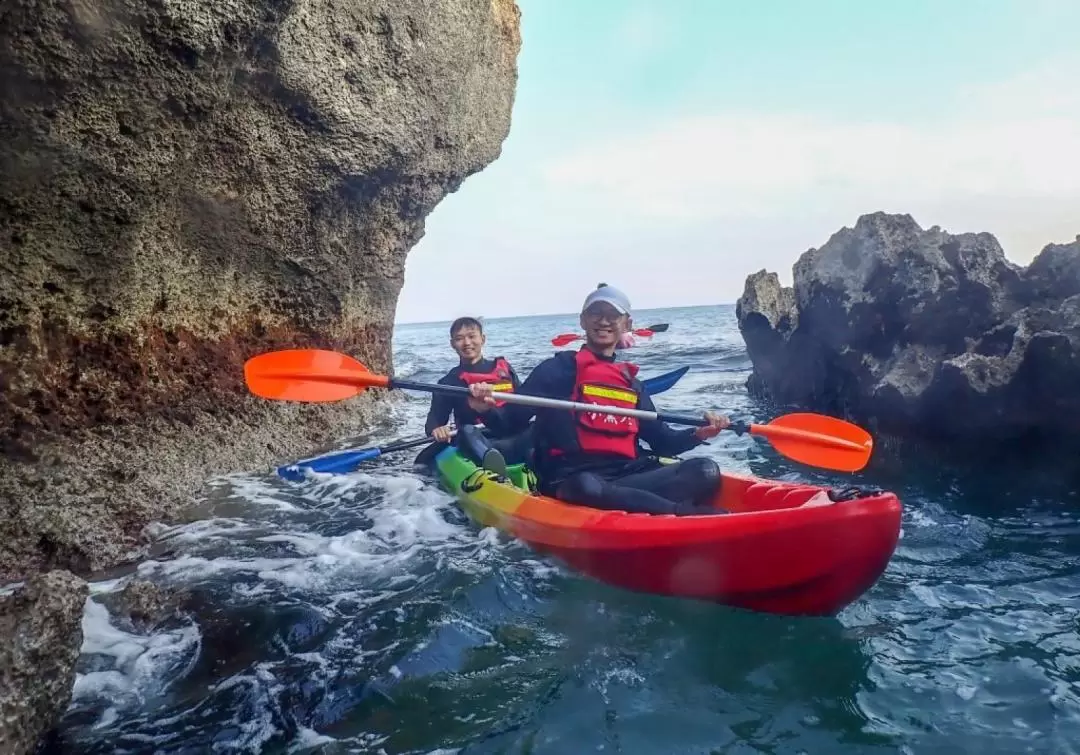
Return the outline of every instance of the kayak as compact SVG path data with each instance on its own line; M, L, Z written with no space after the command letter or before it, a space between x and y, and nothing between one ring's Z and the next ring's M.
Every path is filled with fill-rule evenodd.
M564 503L530 491L531 472L522 465L511 465L501 481L448 445L434 458L441 485L456 498L468 516L482 526L491 526L520 539L534 548L601 582L637 592L701 600L761 612L789 615L833 615L868 591L886 569L900 537L901 505L895 493L849 488L839 492L823 486L768 480L725 472L715 505L729 512L696 516L653 515L603 510Z

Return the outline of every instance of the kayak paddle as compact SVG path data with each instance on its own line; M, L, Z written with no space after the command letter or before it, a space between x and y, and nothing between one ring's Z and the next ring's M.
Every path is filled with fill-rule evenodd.
M355 396L370 387L462 395L469 395L468 388L400 380L372 373L362 364L348 355L320 349L297 349L271 352L248 359L244 367L246 385L252 393L266 399L311 402L337 401ZM861 469L868 463L874 442L868 432L851 423L823 415L808 413L794 413L779 417L766 424L733 423L727 428L740 435L747 432L767 439L779 453L800 463L841 471L853 472ZM702 417L605 406L514 393L494 392L491 397L501 401L539 407L594 412L701 427L709 423Z
M684 366L675 370L640 381L650 395L656 395L666 391L673 387L689 370L689 366Z
M304 468L321 473L338 473L350 470L360 463L377 458L385 454L435 442L429 435L425 437L382 447L373 447L358 449L349 449L295 462L291 464L279 466L276 471L282 478L299 482L304 476ZM688 371L690 366L685 366L641 381L650 395L657 395L671 389Z
M291 481L302 481L305 477L305 470L321 473L345 473L360 463L377 458L382 455L415 447L434 442L430 435L424 437L385 446L339 451L277 467L278 476Z
M552 345L559 347L567 345L572 342L577 340L581 340L585 337L579 334L571 333L563 333L551 339ZM632 333L640 337L652 337L653 331L649 329L634 329Z

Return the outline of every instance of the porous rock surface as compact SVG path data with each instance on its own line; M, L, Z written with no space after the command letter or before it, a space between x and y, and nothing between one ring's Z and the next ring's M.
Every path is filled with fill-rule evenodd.
M1080 235L1074 243L1047 245L1026 269L1008 261L998 241L989 233L950 234L936 226L924 231L911 216L878 213L861 216L853 228L840 229L821 248L807 250L793 266L793 288L782 287L776 274L762 270L749 276L735 310L754 370L747 383L751 393L774 401L853 418L898 436L980 443L1044 437L1080 437L1080 299Z
M133 555L146 522L175 517L206 476L293 458L366 425L370 400L305 406L256 399L243 387L243 361L275 348L320 347L351 353L377 371L389 371L391 330L407 252L423 234L424 218L445 195L497 157L510 126L520 40L518 7L512 0L13 0L0 6L0 479L0 582L59 567L84 575Z
M78 656L82 641L81 619L88 590L85 582L65 570L55 570L31 577L26 583L0 598L0 701L0 752L14 754L32 751L42 732L53 725L58 711L62 711L70 702L72 690L72 669Z

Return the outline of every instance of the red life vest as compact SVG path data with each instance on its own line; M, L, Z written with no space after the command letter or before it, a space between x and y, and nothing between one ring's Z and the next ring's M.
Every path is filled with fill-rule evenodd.
M467 372L463 369L459 371L460 378L467 386L478 383L492 383L494 392L513 393L513 382L511 369L507 360L502 357L495 357L495 367L489 372L484 373L478 372ZM497 401L496 406L503 406L506 401Z
M632 381L638 371L638 366L628 363L609 362L600 358L586 348L581 348L575 356L576 366L576 377L573 400L597 405L633 409L637 408L638 396ZM639 421L632 417L585 411L576 413L575 429L578 446L581 452L624 456L631 459L636 458Z

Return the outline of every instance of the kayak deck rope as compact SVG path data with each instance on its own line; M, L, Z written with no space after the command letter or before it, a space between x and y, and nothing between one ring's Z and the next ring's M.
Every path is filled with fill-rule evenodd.
M460 488L463 493L470 494L479 491L487 480L498 481L497 477L494 473L482 468L477 468L474 472L468 475L460 484Z

